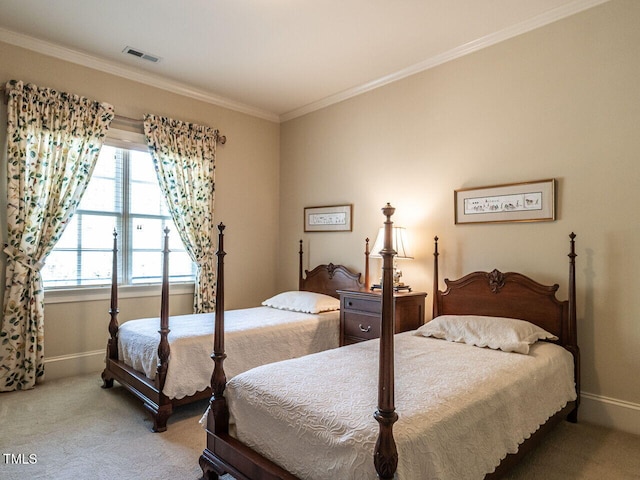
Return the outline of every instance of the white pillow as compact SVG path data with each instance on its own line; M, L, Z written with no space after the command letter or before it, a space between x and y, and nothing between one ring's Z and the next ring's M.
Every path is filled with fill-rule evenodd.
M262 302L262 305L280 309L314 314L329 311L340 310L340 300L336 298L323 294L305 291L289 291L281 293Z
M527 321L509 318L466 315L442 315L430 321L417 329L414 335L429 336L455 342L459 342L477 346L498 349L508 352L514 352L528 354L530 345L539 340L548 339L557 341L557 337L541 328Z

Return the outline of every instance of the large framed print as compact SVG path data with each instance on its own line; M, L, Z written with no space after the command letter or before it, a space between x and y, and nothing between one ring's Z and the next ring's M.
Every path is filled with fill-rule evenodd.
M304 207L304 232L311 232L348 231L352 231L352 205L347 205L328 206L312 207Z
M455 224L478 223L518 222L555 221L555 196L556 182L554 178L536 181L480 187L462 189L454 191Z

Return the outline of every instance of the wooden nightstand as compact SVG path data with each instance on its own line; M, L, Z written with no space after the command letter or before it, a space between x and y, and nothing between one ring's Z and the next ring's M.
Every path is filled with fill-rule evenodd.
M381 292L346 290L339 290L341 302L340 323L340 342L341 346L372 339L379 338L381 330ZM395 308L395 333L416 329L424 323L424 315L426 292L399 292L394 294Z

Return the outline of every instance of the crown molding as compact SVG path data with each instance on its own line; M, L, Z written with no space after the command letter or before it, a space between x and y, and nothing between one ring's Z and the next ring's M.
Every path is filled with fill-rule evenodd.
M55 44L9 30L0 27L0 41L40 53L49 56L114 75L201 101L242 113L274 122L279 122L279 115L266 111L219 96L166 78L123 65Z
M235 111L270 121L282 123L335 104L464 56L586 10L605 3L611 0L575 0L564 5L510 27L467 43L404 69L364 84L330 96L280 115L227 99L223 97L177 82L133 68L44 41L0 27L0 41L50 56L131 80Z
M574 0L574 1L512 26L472 41L409 67L367 83L324 98L318 101L280 115L280 122L285 122L378 88L453 60L533 30L599 5L611 0Z

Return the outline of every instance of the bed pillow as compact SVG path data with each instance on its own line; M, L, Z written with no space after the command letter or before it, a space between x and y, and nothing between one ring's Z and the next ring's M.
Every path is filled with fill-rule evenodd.
M530 345L541 339L557 340L557 337L541 328L527 321L509 318L466 315L442 315L430 321L417 329L415 334L427 337L433 337L455 342L459 342L477 346L524 354L528 354Z
M331 296L318 293L303 291L288 291L279 294L264 301L262 305L283 310L294 311L315 314L340 309L340 300Z

